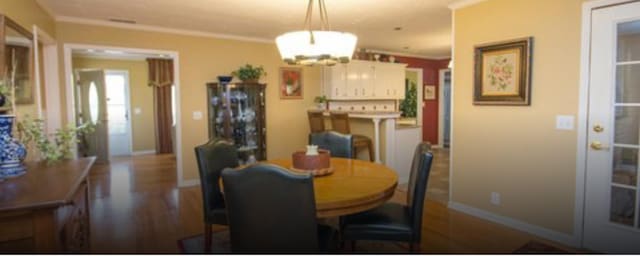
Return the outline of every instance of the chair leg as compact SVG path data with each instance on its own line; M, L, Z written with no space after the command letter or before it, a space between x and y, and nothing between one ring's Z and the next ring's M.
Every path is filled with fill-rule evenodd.
M419 252L420 250L420 246L419 242L410 242L410 252Z
M205 239L205 253L211 252L212 242L212 228L210 224L206 223L205 223L204 227Z
M372 142L368 143L367 142L368 148L370 161L373 162L375 161L374 156L374 154Z

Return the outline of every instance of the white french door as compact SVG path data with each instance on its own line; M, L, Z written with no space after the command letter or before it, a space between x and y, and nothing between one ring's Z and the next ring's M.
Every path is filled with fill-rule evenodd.
M105 73L107 105L109 144L109 152L111 156L127 155L131 155L131 134L130 115L129 111L130 107L129 94L129 76L127 71L119 70L107 70Z
M640 253L640 194L638 176L638 160L640 156L640 1L598 9L592 11L588 123L588 140L584 224L584 246L593 250L612 253Z

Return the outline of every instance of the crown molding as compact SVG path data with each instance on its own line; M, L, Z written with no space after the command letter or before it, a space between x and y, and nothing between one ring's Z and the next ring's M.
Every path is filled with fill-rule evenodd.
M463 8L477 4L483 2L488 1L486 0L459 0L448 5L448 8L452 10L455 10Z
M49 15L51 19L55 20L57 16L54 11L45 4L42 3L43 0L36 0L37 5L42 9Z
M61 22L88 25L109 27L134 30L174 34L222 39L263 43L271 44L275 44L275 40L271 39L255 37L250 37L218 33L213 33L194 30L178 29L168 28L156 26L148 25L135 24L119 23L110 21L64 16L56 16L55 18L56 22ZM388 51L366 48L379 53L389 54L408 57L412 57L426 59L441 60L450 58L450 56L430 56L400 52Z
M92 19L64 16L56 16L55 20L58 22L74 23L76 24L89 25L111 27L116 28L136 30L165 33L192 36L207 37L211 38L224 39L253 42L275 44L275 40L263 38L242 36L218 33L213 33L194 30L176 29L156 26L136 24L116 23L116 22Z
M389 54L390 55L406 57L411 57L424 59L437 60L449 59L452 57L448 56L433 56L414 54L401 52L389 51L375 49L369 48L365 49L370 50L375 53Z

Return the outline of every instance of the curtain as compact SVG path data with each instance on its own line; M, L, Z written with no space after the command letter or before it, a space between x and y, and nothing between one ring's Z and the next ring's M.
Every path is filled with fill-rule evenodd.
M174 75L173 68L173 60L169 59L150 59L146 59L148 63L149 79L148 85L153 87L154 93L154 105L156 137L156 153L159 154L173 153L172 131L173 127L172 102L171 88L174 83L173 79Z

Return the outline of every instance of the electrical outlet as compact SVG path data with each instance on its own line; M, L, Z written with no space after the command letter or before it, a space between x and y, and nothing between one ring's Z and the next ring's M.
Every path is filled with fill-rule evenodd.
M192 116L193 120L202 120L203 117L203 113L200 111L194 111Z
M496 192L491 192L491 195L490 202L495 205L500 205L501 203L500 197L500 193Z

